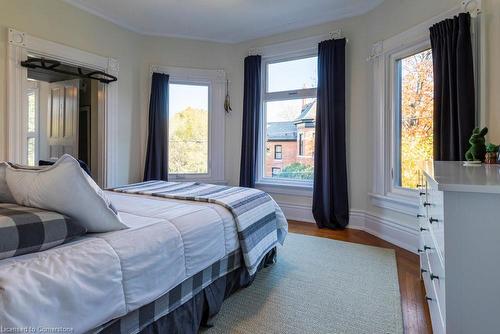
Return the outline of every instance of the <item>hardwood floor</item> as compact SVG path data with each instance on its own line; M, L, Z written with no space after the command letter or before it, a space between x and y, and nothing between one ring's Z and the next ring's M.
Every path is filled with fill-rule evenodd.
M420 334L432 333L430 317L427 303L425 299L425 292L423 287L423 283L420 279L419 257L412 253L374 236L363 231L351 229L339 230L321 229L317 228L315 224L291 221L289 221L289 232L298 233L344 241L368 245L394 249L396 254L403 316L404 328L405 333L411 334L415 333Z

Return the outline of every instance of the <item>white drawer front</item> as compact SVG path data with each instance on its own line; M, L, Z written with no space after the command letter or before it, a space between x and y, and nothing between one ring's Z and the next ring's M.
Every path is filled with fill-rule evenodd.
M436 295L433 285L430 279L428 273L423 273L423 279L426 292L426 296L429 308L432 323L433 333L436 334L444 334L445 332L444 320L441 315L442 313L440 309L440 305L439 300Z

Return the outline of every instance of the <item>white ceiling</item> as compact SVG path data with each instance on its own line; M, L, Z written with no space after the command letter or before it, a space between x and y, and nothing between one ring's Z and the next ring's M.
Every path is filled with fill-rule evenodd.
M234 43L311 26L344 18L364 14L384 1L382 0L64 0L79 8L101 17L122 27L145 35L166 36Z

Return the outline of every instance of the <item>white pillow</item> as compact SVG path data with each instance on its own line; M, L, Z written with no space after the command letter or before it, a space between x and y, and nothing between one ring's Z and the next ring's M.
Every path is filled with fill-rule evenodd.
M14 198L13 197L7 184L6 177L6 175L7 163L3 162L0 162L0 202L3 203L16 203Z
M90 232L106 232L128 228L121 221L119 216L102 190L81 168L77 160L69 155L65 154L53 165L40 170L17 169L7 165L6 172L6 180L11 193L15 200L19 205L35 207L47 210L59 212L72 218Z

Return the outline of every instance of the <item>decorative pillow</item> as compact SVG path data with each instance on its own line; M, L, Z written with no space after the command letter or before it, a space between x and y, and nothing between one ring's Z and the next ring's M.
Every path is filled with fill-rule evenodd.
M0 162L0 203L15 203L15 199L13 197L7 184L6 177L6 172L7 164L3 162Z
M0 203L0 260L7 258L35 252L42 251L57 246L66 242L77 236L85 234L87 230L67 217L58 213L39 209L20 206L14 204Z
M7 183L12 195L18 204L25 206L34 207L52 211L56 211L68 216L81 225L89 232L106 232L128 228L121 221L119 216L102 190L80 167L79 162L70 155L64 154L54 165L38 170L16 169L10 166L7 167L6 174Z

